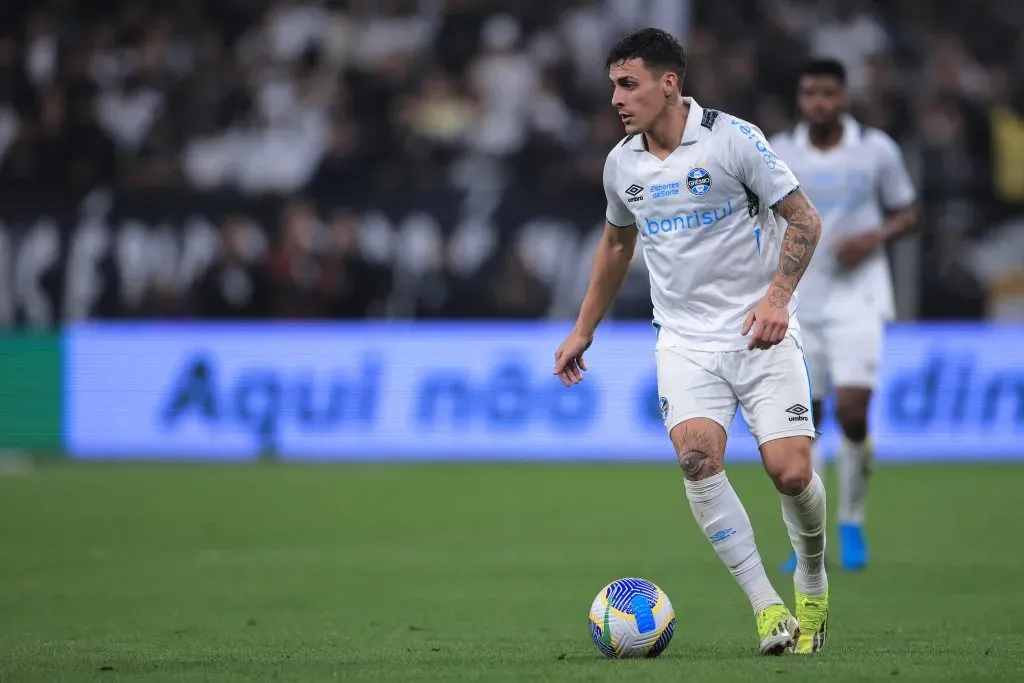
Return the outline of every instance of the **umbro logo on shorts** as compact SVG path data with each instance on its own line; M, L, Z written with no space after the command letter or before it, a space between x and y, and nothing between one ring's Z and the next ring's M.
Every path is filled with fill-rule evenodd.
M808 421L809 419L806 414L809 412L809 409L803 405L799 404L794 404L784 411L793 415L789 419L790 422L804 421Z

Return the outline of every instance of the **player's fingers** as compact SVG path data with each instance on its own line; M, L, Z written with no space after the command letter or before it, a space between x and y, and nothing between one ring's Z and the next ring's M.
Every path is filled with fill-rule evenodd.
M582 376L574 358L573 362L570 363L568 373L570 378L574 384L578 383L582 380Z
M564 372L568 372L574 361L574 357L563 348L560 348L556 355L555 374L559 374Z
M578 362L579 366L583 371L587 371L588 369L582 353L578 356Z
M752 310L748 315L744 323L742 331L742 335L747 335L750 331L755 322L755 316Z
M755 322L752 327L748 331L752 332L748 345L748 349L753 349L757 348L760 342L760 336L763 326Z
M562 348L560 346L555 352L555 362L554 367L553 374L558 374L562 371L564 353Z

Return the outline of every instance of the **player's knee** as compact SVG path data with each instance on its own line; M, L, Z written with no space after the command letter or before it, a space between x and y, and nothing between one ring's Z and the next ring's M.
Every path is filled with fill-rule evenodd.
M722 468L721 463L718 458L698 450L691 450L679 456L679 463L685 478L691 481L699 481L708 478L720 472Z
M775 486L778 491L785 495L794 496L798 495L807 489L811 481L813 472L813 468L809 462L807 463L794 463L772 474L772 478Z
M791 496L800 495L809 485L814 473L811 452L811 443L808 438L804 444L804 439L797 443L788 444L786 454L775 454L780 456L765 460L766 469L776 488L782 494Z
M866 419L848 420L840 422L843 434L847 440L858 444L863 442L867 438L868 428Z
M859 400L840 400L837 405L836 416L845 437L855 443L860 443L866 438L868 430L868 408L867 403Z

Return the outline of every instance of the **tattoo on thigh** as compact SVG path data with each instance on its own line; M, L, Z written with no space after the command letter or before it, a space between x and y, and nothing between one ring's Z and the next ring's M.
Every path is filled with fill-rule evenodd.
M703 461L707 456L703 453L691 451L683 455L680 460L681 467L685 475L690 478L694 478L699 474Z
M684 424L682 432L678 437L675 444L679 462L685 478L692 480L702 480L723 471L722 453L724 445L705 429L694 428Z
M707 431L703 429L695 429L689 426L685 426L680 441L680 451L695 451L717 457L719 448L715 441Z
M686 478L692 480L700 480L713 476L722 471L722 464L719 458L700 451L689 451L681 456L680 461L681 467Z

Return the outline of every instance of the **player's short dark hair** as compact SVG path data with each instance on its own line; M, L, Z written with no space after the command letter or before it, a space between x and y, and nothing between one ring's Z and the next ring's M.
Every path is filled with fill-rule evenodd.
M684 49L677 39L667 32L657 28L645 28L633 32L620 39L612 48L607 58L605 67L606 71L613 65L633 59L641 59L649 69L662 71L670 71L677 74L681 86L684 81L687 63Z
M847 73L845 68L841 62L835 59L827 58L810 60L802 66L799 76L829 76L837 79L840 84L845 86L847 81Z

